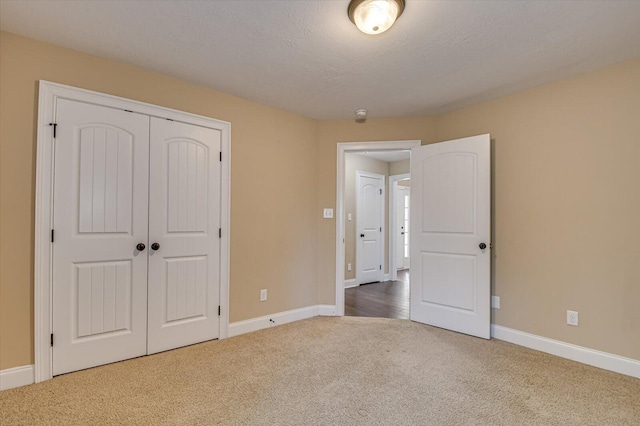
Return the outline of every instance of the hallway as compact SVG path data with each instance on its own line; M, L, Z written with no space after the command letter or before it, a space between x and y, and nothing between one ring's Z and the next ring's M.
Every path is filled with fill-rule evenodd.
M345 290L345 316L351 316L395 318L404 319L409 319L409 284L410 274L409 270L400 270L397 275L398 281L387 281L362 285Z

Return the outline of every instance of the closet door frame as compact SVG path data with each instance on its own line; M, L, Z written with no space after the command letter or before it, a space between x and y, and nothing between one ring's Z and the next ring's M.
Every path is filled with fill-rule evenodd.
M55 147L56 115L57 99L65 99L119 109L217 130L221 131L221 198L220 202L221 236L220 265L220 339L228 337L229 315L230 191L230 175L231 158L230 141L231 123L124 98L46 81L39 80L39 89L37 139L34 260L34 378L36 383L52 379L52 280L53 218L53 187L54 179L53 156Z

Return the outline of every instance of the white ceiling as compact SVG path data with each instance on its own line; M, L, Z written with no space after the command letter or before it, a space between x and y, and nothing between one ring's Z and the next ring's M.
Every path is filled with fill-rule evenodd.
M348 155L357 155L366 157L382 161L389 162L393 162L408 159L410 159L410 151L406 150L401 150L397 151L372 151L352 153L348 153Z
M16 1L0 0L0 29L68 47L84 52L133 64L252 100L319 119L353 118L355 108L368 108L369 118L435 114L634 57L640 56L640 1L582 1L433 1L407 0L405 12L388 32L375 37L360 33L347 17L348 0L285 1L259 0L218 1Z

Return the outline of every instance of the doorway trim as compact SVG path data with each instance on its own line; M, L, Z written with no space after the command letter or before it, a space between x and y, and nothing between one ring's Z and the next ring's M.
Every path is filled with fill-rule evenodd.
M53 221L53 164L55 141L53 137L57 99L66 99L118 109L218 130L221 132L221 150L222 154L221 175L221 208L220 293L220 339L228 337L229 315L230 213L230 176L231 158L230 141L231 123L133 100L51 82L40 79L38 99L37 140L35 197L34 280L34 375L36 383L52 379L52 348L51 344L52 322L52 244L51 240Z
M347 152L382 151L409 150L414 147L421 146L421 140L397 140L395 141L355 142L341 142L337 143L337 161L336 198L336 275L335 286L336 316L344 316L344 282L345 246L344 244L345 230L344 196L345 174L345 156Z
M360 266L362 263L360 257L363 253L359 243L358 234L360 231L359 225L361 221L360 214L360 202L362 195L360 192L360 183L362 177L369 177L381 180L382 183L381 194L382 195L380 208L381 218L380 243L379 258L383 265L384 264L385 240L384 236L386 232L385 217L386 219L385 206L385 202L386 192L385 188L386 184L386 179L385 175L360 170L356 170L356 181L355 185L356 189L355 196L355 203L356 207L355 211L356 215L355 227L356 231L355 246L356 260L355 264L356 268L356 285L358 286L362 284L362 276ZM380 271L381 281L383 281L385 275L383 270Z
M397 267L396 262L397 240L397 229L396 225L397 217L396 199L397 193L397 185L398 181L411 178L411 172L402 174L392 175L389 178L389 211L390 209L389 217L389 239L390 243L389 250L390 250L389 257L389 270L390 280L397 281Z

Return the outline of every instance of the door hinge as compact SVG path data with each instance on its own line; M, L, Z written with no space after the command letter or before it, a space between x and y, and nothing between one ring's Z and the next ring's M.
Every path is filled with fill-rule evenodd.
M221 163L222 161L222 152L219 153L219 159Z
M124 112L133 113L133 111L131 110L124 109Z
M222 236L222 231L220 227L219 229L219 238L223 237Z
M52 333L50 336L50 344L52 348L54 345L54 336Z
M382 189L379 189L379 194L382 195Z
M381 271L382 267L381 264L379 268Z
M55 242L54 241L54 229L52 229L51 232L51 243Z
M382 232L382 228L380 226L380 232Z
M49 123L49 126L53 126L53 138L56 138L57 132L57 123Z
M221 307L219 304L218 309L218 316L222 315L221 314Z

